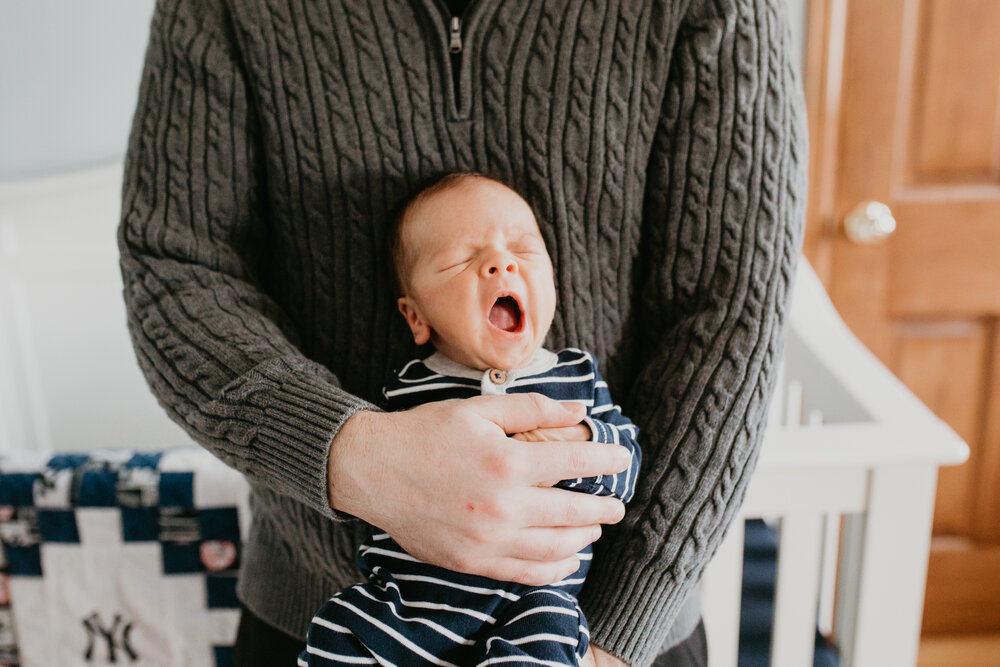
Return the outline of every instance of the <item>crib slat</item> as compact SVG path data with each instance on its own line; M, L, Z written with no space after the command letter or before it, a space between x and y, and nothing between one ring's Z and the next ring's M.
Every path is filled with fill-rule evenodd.
M795 512L781 518L777 576L775 591L774 630L772 635L771 667L799 667L812 664L816 624L819 575L823 535L823 516L815 513Z
M937 470L935 463L918 463L884 467L872 471L869 507L866 515L852 520L844 534L845 548L844 574L841 580L844 594L837 616L838 637L845 663L848 667L911 667L916 663L929 549Z
M836 582L838 562L840 531L840 514L829 514L824 517L823 540L823 553L821 566L819 594L818 628L821 633L830 637L834 632L834 618L836 599Z
M704 573L701 586L701 605L708 643L708 655L709 667L736 667L738 658L739 628L744 538L744 520L738 517L730 527L724 539Z

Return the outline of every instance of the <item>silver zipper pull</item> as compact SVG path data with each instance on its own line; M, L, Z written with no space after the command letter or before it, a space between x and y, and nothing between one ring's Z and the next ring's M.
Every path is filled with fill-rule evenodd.
M453 16L451 20L450 29L450 43L449 47L452 54L460 53L462 49L461 24L461 18L457 16Z

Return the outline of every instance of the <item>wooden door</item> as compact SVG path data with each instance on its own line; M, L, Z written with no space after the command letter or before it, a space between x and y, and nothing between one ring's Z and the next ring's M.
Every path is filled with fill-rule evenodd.
M847 324L925 403L966 439L972 451L968 463L940 472L924 612L923 633L1000 632L1000 37L1000 3L996 0L810 0L805 78L811 131L811 184L805 250ZM896 222L896 231L880 244L862 244L846 239L842 220L857 204L870 199L888 204Z

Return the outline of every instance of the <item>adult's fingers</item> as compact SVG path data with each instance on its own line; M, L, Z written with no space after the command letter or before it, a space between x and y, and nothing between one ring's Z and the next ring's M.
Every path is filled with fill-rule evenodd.
M536 393L527 394L512 394L501 396L475 397L468 399L463 403L477 414L501 427L508 434L530 431L537 428L571 426L580 422L585 415L586 409L582 404L558 401Z
M617 474L628 469L631 464L631 453L625 448L618 445L593 442L571 442L551 441L541 447L535 446L529 451L519 452L524 456L528 466L527 474L532 483L539 483L553 479L569 479ZM522 447L532 447L525 443Z
M610 496L598 496L561 489L549 488L537 488L526 492L523 498L523 505L525 514L522 518L523 525L543 528L593 526L597 524L615 524L624 517L625 509L624 504L617 498Z
M583 442L590 441L591 437L591 431L585 424L578 424L573 426L541 428L519 433L512 434L510 437L527 442L551 442L555 441L574 442Z

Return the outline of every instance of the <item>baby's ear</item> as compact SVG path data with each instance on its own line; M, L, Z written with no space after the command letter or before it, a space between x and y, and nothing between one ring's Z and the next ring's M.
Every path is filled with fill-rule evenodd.
M416 345L423 345L429 341L430 337L430 328L428 324L424 319L415 305L409 297L402 297L397 300L398 309L404 317L412 332Z

